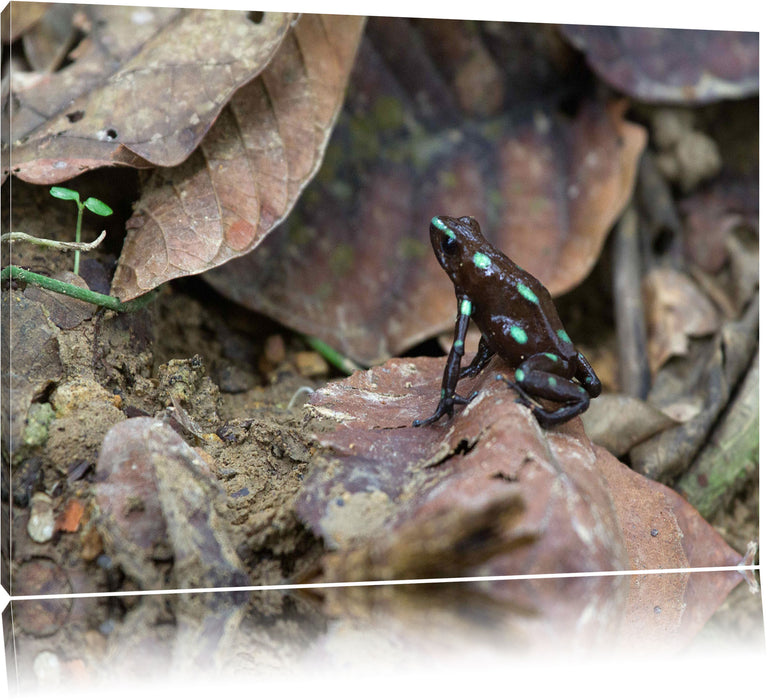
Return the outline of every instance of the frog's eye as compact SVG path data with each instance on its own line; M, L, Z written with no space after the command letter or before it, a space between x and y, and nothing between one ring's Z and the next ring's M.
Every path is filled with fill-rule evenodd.
M446 234L442 239L441 243L441 247L443 251L446 255L455 255L458 251L458 243L456 239Z

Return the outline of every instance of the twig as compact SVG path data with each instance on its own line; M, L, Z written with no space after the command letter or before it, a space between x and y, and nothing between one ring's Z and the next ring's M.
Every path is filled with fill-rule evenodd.
M23 232L10 232L0 236L0 243L21 241L44 247L49 247L62 250L90 251L97 247L104 239L107 231L103 230L99 237L90 243L61 242L50 239L40 238L33 236Z
M47 277L13 265L9 265L0 272L0 281L12 278L58 293L119 312L130 312L138 310L147 305L156 295L156 289L134 299L124 302L115 297L103 294L55 279Z
M645 399L651 385L646 348L646 331L641 287L642 277L642 266L639 251L638 228L639 223L635 208L631 204L625 211L615 229L613 251L614 299L619 359L619 380L621 393L641 399Z

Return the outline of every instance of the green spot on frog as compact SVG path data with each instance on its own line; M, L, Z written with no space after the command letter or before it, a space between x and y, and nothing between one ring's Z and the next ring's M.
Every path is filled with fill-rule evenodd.
M554 387L557 385L557 381L555 377L550 376L548 379L548 382L549 386Z
M454 341L454 347L458 349L462 349L464 346L464 342L461 340L459 339Z
M474 254L473 259L475 266L481 269L487 269L491 264L491 259L486 255L478 251Z
M547 352L542 354L553 362L557 362L559 358L556 354Z
M509 332L512 338L517 342L521 344L525 344L528 339L527 333L520 326L514 325L509 328Z
M528 286L521 282L518 282L517 285L518 292L528 301L535 304L539 304L539 300L537 296Z
M563 342L567 343L571 343L571 341L568 335L564 329L561 329L557 331L557 335L559 339Z
M516 381L520 383L524 381L525 377L525 374L523 370L519 368L515 370L515 377Z
M472 310L472 305L470 300L465 299L460 302L460 313L465 316L471 316Z

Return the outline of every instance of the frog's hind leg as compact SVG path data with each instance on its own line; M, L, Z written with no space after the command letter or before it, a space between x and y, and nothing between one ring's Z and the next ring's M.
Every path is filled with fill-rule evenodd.
M563 423L586 411L590 402L590 397L583 387L573 381L544 372L539 371L532 373L530 380L526 379L520 384L511 381L500 375L496 377L504 382L518 393L517 402L530 408L540 425L545 428ZM547 409L533 400L534 397L547 399L565 405L553 410Z
M543 428L565 422L587 410L590 400L590 395L582 386L568 377L574 370L568 361L552 353L540 353L525 360L515 372L516 383L499 376L496 378L503 380L520 395L516 401L530 408ZM535 401L540 398L563 404L558 408L553 410L547 409Z
M577 368L575 377L585 389L591 398L597 398L601 393L602 388L600 380L589 362L582 353L577 353Z

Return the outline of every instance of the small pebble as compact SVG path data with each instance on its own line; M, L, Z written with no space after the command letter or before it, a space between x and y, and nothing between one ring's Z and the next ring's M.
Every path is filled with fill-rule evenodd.
M46 650L39 653L35 658L33 662L33 672L36 678L41 684L50 685L61 682L61 665L58 656L50 651Z
M264 355L267 361L276 367L284 361L286 352L284 340L280 334L273 334L266 339L264 347Z
M310 377L323 375L328 372L328 364L324 358L316 352L312 351L302 351L294 354L294 363L300 373L304 376Z
M27 525L27 531L32 540L39 543L44 543L50 541L53 535L55 527L55 521L52 501L49 496L41 492L37 492L32 497L30 505L30 518Z

